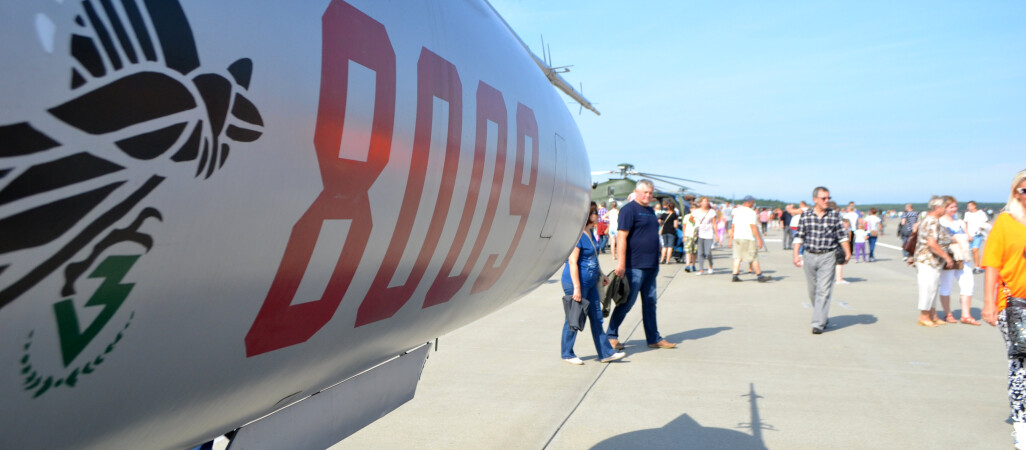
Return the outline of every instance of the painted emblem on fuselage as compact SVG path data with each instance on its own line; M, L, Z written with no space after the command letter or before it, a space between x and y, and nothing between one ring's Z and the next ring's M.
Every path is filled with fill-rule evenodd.
M40 374L32 363L33 331L28 334L20 364L26 390L38 396L59 385L75 386L80 376L93 372L124 335L123 328L96 357L76 364L87 347L115 317L134 287L129 272L135 263L153 247L154 237L142 229L148 223L164 220L161 211L146 198L169 177L182 171L167 169L188 163L196 168L187 172L197 179L208 178L226 163L232 144L256 141L261 136L263 123L257 108L244 94L249 88L253 66L251 59L238 59L220 74L203 70L187 16L176 0L86 0L72 7L80 7L70 34L70 87L66 100L19 123L0 125L0 252L0 310L20 298L51 302L65 374L59 377ZM36 288L55 284L42 282L58 276L60 289L47 290ZM126 329L135 312L124 314ZM83 276L103 281L82 284ZM31 89L60 89L64 87L35 86ZM78 304L91 312L79 316ZM93 317L90 323L80 323L80 317ZM46 16L36 24L53 24ZM82 285L99 286L83 293Z

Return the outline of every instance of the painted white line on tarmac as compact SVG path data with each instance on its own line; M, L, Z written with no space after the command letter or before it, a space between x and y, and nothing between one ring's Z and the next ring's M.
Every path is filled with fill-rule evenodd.
M902 248L901 247L883 243L877 242L876 246L880 246L896 250L902 250Z

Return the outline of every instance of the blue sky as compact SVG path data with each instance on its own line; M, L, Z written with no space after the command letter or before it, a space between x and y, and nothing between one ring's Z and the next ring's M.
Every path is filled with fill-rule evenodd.
M610 170L623 161L633 163L638 170L705 181L716 186L692 186L701 193L795 200L808 199L814 186L827 185L836 201L860 203L926 201L931 194L952 194L961 200L1006 201L1012 175L1026 166L1026 1L949 2L933 1L764 2L489 0L534 52L541 55L541 35L550 48L554 65L574 65L564 77L575 86L582 82L584 94L603 113L600 117L569 104L589 151L592 170Z

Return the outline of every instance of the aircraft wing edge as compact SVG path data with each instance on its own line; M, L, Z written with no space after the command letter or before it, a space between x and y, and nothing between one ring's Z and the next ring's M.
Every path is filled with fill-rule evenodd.
M330 447L412 399L424 368L431 346L426 343L392 359L242 427L236 432L228 446L229 450L275 448L322 449Z

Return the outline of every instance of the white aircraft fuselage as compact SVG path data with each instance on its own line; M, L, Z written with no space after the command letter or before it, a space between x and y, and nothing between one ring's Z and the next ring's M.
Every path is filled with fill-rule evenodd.
M86 0L82 2L4 2L0 7L0 57L5 61L0 86L0 300L0 448L182 448L238 428L499 309L540 285L562 265L584 223L589 197L589 166L582 140L567 107L530 55L486 2L474 0L415 2L342 0L298 2L238 2L183 0Z

